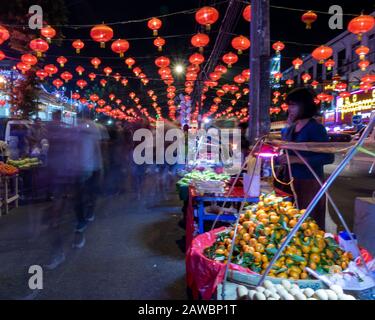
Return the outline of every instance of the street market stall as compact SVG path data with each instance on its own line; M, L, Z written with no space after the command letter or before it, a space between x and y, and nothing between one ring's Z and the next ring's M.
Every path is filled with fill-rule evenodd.
M236 288L238 299L258 300L280 300L304 300L309 298L315 300L349 300L355 298L344 293L343 289L355 293L358 298L373 299L373 294L371 290L375 285L374 277L375 265L374 261L367 249L359 247L356 240L329 194L328 188L350 160L362 147L364 140L373 129L375 124L375 114L360 140L355 144L347 145L317 144L286 144L261 139L251 152L248 159L256 154L255 149L259 150L266 143L285 150L293 150L302 159L301 154L296 150L305 150L317 152L347 152L346 157L324 184L313 174L321 185L321 189L308 207L301 210L296 207L296 198L294 203L273 193L260 196L259 201L247 201L243 198L243 204L234 225L228 228L214 230L196 237L189 248L186 260L188 286L192 289L194 298L212 299L220 283L220 294L222 299L228 299L227 288ZM317 224L309 215L316 204L325 193L346 231L336 235L330 234L319 228ZM272 285L294 286L296 292L287 292L266 295L264 291L270 289ZM248 288L255 287L260 295L256 295L253 291L245 292L245 287L233 287L233 283L240 283ZM309 294L303 294L302 289L310 288ZM314 173L305 159L304 164ZM229 195L235 190L232 186ZM328 292L324 288L329 287Z

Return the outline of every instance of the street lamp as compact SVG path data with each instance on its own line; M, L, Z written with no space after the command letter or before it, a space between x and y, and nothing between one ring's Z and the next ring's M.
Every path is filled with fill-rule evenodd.
M185 68L182 64L178 64L176 65L175 65L174 69L175 73L180 75L184 73L185 69Z

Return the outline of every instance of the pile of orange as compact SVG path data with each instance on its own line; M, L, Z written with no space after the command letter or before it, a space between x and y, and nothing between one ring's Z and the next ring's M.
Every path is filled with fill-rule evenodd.
M231 261L258 273L263 274L272 258L290 231L296 224L305 211L296 209L291 203L273 195L262 196L259 203L250 206L246 212L240 216L240 223L238 227L238 233L233 245L234 227L229 228L223 233L219 234L215 243L212 247L206 249L205 254L208 258L226 263L231 249L234 244L233 256ZM310 278L305 267L309 267L321 274L340 271L347 268L349 263L353 258L350 253L344 252L332 238L325 237L325 232L321 230L313 219L309 218L305 222L272 268L270 276L297 280Z
M2 162L0 162L0 175L11 176L19 173L19 170L15 167L11 165L6 164Z

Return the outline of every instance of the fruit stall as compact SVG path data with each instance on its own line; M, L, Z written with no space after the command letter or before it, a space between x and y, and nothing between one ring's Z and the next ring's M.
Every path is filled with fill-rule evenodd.
M310 215L318 201L325 195L334 204L328 193L328 188L355 154L366 136L374 126L375 116L361 140L351 145L332 145L328 143L324 145L284 145L280 142L274 143L264 140L253 148L243 168L247 167L250 158L256 156L262 162L259 150L266 143L284 150L295 150L300 157L298 150L305 150L322 152L346 152L345 158L324 184L320 181L322 187L307 208L297 208L295 201L276 192L261 193L257 199L248 199L244 196L238 199L242 204L233 214L232 225L215 228L215 223L211 230L205 233L195 232L195 239L188 238L186 262L187 284L192 293L194 299L278 300L337 300L374 299L375 275L375 261L369 252L358 245L353 234L349 229L336 206L334 208L346 231L336 234L331 234L320 228ZM187 216L200 219L199 208L193 202L197 196L189 192L189 208L194 211ZM232 185L224 196L216 199L226 202L226 197L236 192L236 186ZM224 204L219 211L217 216L227 216ZM201 194L202 200L215 200ZM190 233L189 224L193 222L188 220L187 229ZM238 182L240 173L233 179ZM257 166L253 166L252 178ZM194 190L194 185L190 184L190 190ZM242 190L246 196L248 190Z
M18 207L19 195L19 170L15 166L8 164L3 163L5 162L0 162L0 218L4 212L5 216L9 213L10 207L14 202L16 208Z

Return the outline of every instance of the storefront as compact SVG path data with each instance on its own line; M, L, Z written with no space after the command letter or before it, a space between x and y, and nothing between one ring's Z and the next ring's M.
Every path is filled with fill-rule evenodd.
M337 104L335 112L327 112L325 115L325 124L330 126L334 126L342 128L349 127L353 127L359 124L367 124L370 118L371 114L375 109L375 87L371 87L373 88L367 92L360 90L351 92L350 97L344 98L339 97L337 100ZM359 116L354 118L357 120L353 121L353 117L353 116Z

